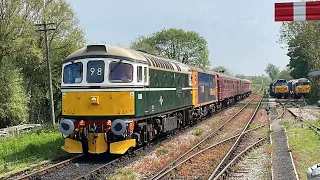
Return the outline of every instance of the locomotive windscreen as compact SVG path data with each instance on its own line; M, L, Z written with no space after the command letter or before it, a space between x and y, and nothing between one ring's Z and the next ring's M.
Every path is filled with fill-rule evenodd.
M63 82L66 83L70 83L68 84L75 83L81 83L82 79L83 69L83 64L81 62L77 62L77 63L70 64L65 66L64 68L63 75Z

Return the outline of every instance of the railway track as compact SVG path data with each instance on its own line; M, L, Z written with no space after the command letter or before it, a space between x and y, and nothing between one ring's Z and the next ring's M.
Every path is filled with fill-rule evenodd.
M109 167L115 167L120 166L117 164L121 162L117 159L113 161L102 165L94 169L90 172L84 175L79 176L75 179L91 179L102 178L102 179L106 177L103 177L103 173L104 174L112 173L111 169L108 173L103 172L107 170L104 169L109 169ZM243 108L249 104L249 103L255 99L253 98L250 102L245 105Z
M311 124L309 124L309 128L313 130L314 132L320 136L320 127L315 126Z
M258 140L253 140L255 141L253 144L251 140L258 138L256 136L249 138L245 139L245 132L248 128L252 122L261 104L262 98L261 98L254 112L238 137L236 141L232 146L224 157L220 162L211 175L210 174L209 180L214 179L214 180L222 178L224 178L228 175L228 171L236 161L237 160L247 152L253 148L259 145L264 141L267 140L267 136L259 137Z
M76 162L84 156L82 155L78 155L80 156L73 157L55 164L54 164L50 166L39 170L25 175L20 176L16 175L11 175L13 176L9 178L11 179L25 180L28 179L36 179L40 177L45 174L52 172L58 169Z
M246 134L246 136L254 131L256 131L261 128L267 126L269 123L248 130L248 126L251 122L247 123L244 130L239 133L230 136L230 132L227 134L223 134L222 129L228 127L227 124L236 117L240 116L241 112L244 113L243 111L248 105L248 104L252 103L254 99L248 103L244 107L233 116L229 119L217 129L211 133L207 136L201 141L193 147L162 169L156 174L149 179L160 179L171 174L171 176L176 176L178 173L176 172L178 167L182 172L187 168L183 167L180 167L184 164L188 163L187 167L193 167L192 161L197 162L196 158L200 156L206 156L202 154L208 153L211 154L219 152L214 152L216 148L214 147L223 146L229 143L233 142L237 142L235 139ZM261 98L256 107L256 108L252 114L253 114L250 119L252 120L260 106L262 99L261 95ZM224 138L225 136L229 136L229 138ZM234 122L239 123L239 120ZM234 132L238 130L233 129ZM248 114L248 112L245 113Z
M313 130L314 132L320 136L320 127L318 127L314 125L309 123L309 129ZM318 116L313 113L308 111L307 111L303 109L302 108L301 106L292 102L290 104L295 107L301 109L303 111L305 111L311 114L316 117ZM296 115L290 111L289 111L295 118L299 117Z
M107 168L111 166L115 166L116 168L117 164L120 164L123 160L127 160L129 157L125 156L121 156L121 158L117 157L109 160L105 160L108 162L98 163L89 163L84 161L84 164L82 160L87 158L83 155L80 155L63 161L52 165L46 168L41 169L37 171L21 176L17 175L12 175L11 178L16 179L55 179L56 176L57 178L58 171L63 171L59 173L65 174L61 175L60 178L68 179L69 175L65 175L67 174L75 174L73 173L67 173L71 171L61 169L69 169L73 171L75 171L71 169L80 169L83 167L87 166L86 170L78 173L76 176L73 175L72 179L91 179L96 177L99 176L101 170ZM190 127L187 127L179 132L172 135L174 135L179 134L188 129ZM141 148L137 149L135 152L144 151L145 146ZM218 113L222 112L223 111L229 107L226 107L217 112ZM197 124L204 123L203 119L202 121ZM211 118L217 114L214 115L207 118ZM259 89L257 89L252 92L255 92ZM166 138L169 140L171 139ZM204 120L206 119L205 117Z

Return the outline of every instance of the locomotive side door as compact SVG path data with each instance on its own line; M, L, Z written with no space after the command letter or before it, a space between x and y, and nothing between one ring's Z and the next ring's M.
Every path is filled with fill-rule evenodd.
M151 110L150 105L149 107L148 101L149 97L148 97L150 90L149 85L150 87L149 81L150 75L149 77L149 72L147 67L144 67L143 71L143 75L144 87L145 91L142 92L144 93L142 93L145 98L144 101L143 105L144 109L144 114L149 114Z

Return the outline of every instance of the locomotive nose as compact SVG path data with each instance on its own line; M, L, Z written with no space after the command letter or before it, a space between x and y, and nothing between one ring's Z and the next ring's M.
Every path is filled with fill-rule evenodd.
M67 119L66 119L62 121L61 120L60 127L60 132L63 134L68 136L69 135L74 131L74 124L71 120Z

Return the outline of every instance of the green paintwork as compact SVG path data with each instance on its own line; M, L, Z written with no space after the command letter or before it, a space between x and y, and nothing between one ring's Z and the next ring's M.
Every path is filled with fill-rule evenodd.
M150 86L146 87L146 91L135 91L135 116L138 117L150 115L183 107L192 105L192 98L191 89L183 90L181 88L192 88L188 84L188 75L175 72L164 71L152 69L150 69ZM154 88L176 88L176 90L154 90ZM163 100L162 106L160 102L159 103L161 95Z

